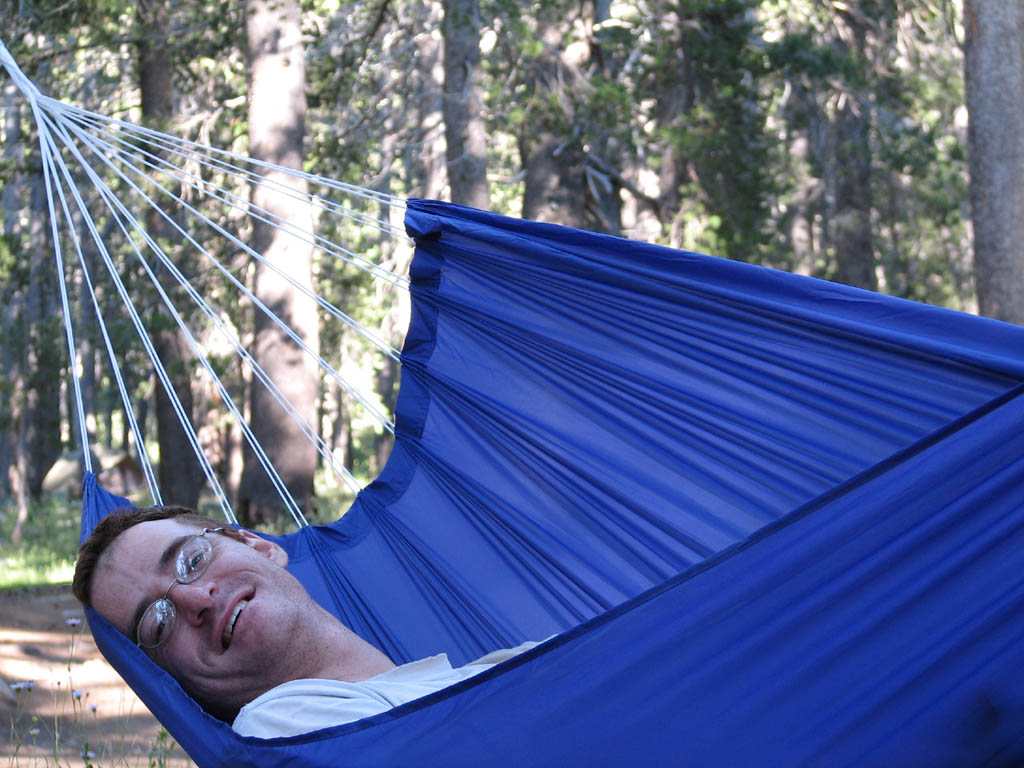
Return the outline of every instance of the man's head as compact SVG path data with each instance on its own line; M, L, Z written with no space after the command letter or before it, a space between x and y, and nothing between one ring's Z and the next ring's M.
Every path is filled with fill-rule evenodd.
M75 597L84 604L92 606L91 595L93 575L99 560L114 540L122 533L128 529L145 522L176 518L199 529L206 527L214 528L222 526L220 522L199 514L188 508L179 506L159 506L148 508L118 510L99 521L86 541L81 545L76 563L72 589Z
M174 605L174 623L161 646L147 651L154 660L176 677L185 689L210 712L226 719L258 695L287 680L318 676L318 652L325 612L316 605L302 586L285 568L288 558L283 548L250 532L231 529L182 507L160 507L106 516L80 549L73 587L76 596L134 641L138 636L138 622L151 604L165 597ZM175 559L183 544L207 529L221 528L203 536L211 546L205 569L194 582L180 583L176 578Z

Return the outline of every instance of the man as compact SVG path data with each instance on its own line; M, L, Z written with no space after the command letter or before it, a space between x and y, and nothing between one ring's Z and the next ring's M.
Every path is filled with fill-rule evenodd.
M208 711L229 722L242 734L266 737L291 735L367 717L463 680L537 644L529 643L493 654L454 670L442 654L398 667L384 654L366 642L317 604L286 568L288 555L281 547L250 532L229 528L182 507L156 507L109 515L98 524L80 550L72 588L77 598L97 611L121 632L136 642Z

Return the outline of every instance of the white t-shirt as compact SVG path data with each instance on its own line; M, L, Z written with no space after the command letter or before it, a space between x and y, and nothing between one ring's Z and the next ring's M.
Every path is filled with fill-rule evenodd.
M402 665L363 681L353 683L326 679L299 679L276 686L242 707L231 727L241 735L268 738L295 735L368 717L421 697L478 674L535 646L537 642L527 642L514 648L495 651L459 668L453 668L444 653Z

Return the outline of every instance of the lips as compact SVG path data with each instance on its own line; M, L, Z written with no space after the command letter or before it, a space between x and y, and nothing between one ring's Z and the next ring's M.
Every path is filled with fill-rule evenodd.
M226 623L221 638L223 649L227 650L231 643L235 626L239 616L248 603L248 599L242 599L235 607L232 613Z

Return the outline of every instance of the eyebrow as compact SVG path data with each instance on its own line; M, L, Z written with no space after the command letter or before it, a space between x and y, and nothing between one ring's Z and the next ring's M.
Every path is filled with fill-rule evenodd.
M170 565L175 556L184 543L198 535L201 535L201 531L198 533L192 533L183 535L176 538L171 541L164 550L158 561L158 566L160 570L166 570Z
M164 571L168 569L177 552L186 541L194 537L197 534L191 533L174 538L170 541L163 551L158 561L158 567L160 571ZM143 599L137 606L130 625L131 629L131 635L137 642L138 638L138 627L142 617L147 609L154 601Z

